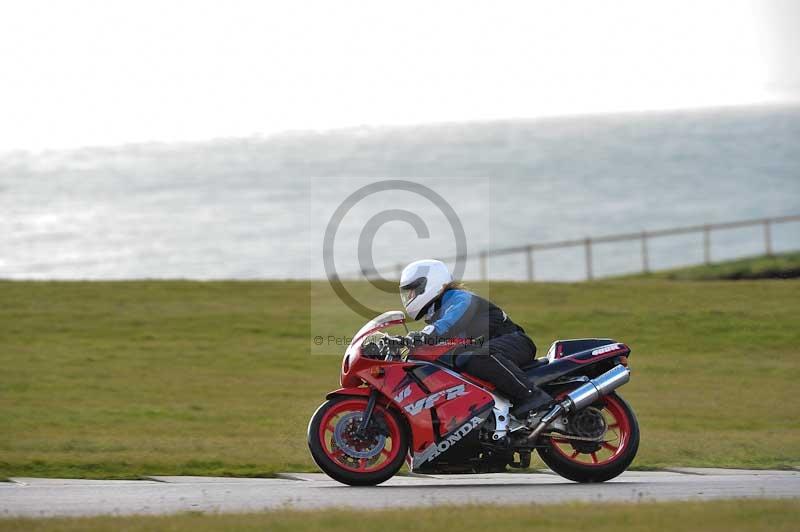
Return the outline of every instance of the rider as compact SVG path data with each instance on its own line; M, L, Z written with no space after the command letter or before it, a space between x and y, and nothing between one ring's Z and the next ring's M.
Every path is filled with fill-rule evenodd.
M401 299L409 316L416 321L423 316L428 325L419 331L412 332L409 336L418 344L457 338L471 340L470 347L465 351L450 357L452 364L470 374L493 383L499 391L513 399L514 405L512 412L517 417L552 404L553 398L530 381L520 366L535 359L536 346L520 326L514 323L503 310L492 303L464 289L461 283L454 281L446 265L437 260L426 259L413 262L404 268L401 275L400 288Z

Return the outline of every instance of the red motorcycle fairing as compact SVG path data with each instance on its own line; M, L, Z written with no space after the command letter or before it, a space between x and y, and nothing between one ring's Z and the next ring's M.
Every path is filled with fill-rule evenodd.
M462 447L473 440L464 437L485 420L494 405L494 399L490 393L459 375L440 366L425 361L389 362L372 360L373 367L378 366L382 370L364 369L356 374L370 386L362 388L344 388L341 393L352 391L360 395L368 395L371 387L376 389L393 404L406 420L411 434L410 452L412 459L412 467L417 469L420 464L434 460L463 440ZM477 437L473 443L477 446Z

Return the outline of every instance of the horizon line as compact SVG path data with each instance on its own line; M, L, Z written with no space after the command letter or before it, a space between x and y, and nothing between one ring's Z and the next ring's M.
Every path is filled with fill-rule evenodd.
M453 120L434 120L425 122L361 124L316 128L296 128L284 129L272 132L257 132L249 134L212 136L194 139L141 140L104 144L88 144L69 147L43 148L0 148L0 157L50 155L72 153L87 150L115 150L119 149L179 145L185 146L246 140L266 141L289 137L316 136L356 133L366 131L377 133L405 129L484 125L515 122L533 122L545 120L573 119L578 118L667 114L685 112L696 112L750 108L771 108L800 106L800 95L788 95L774 100L710 105L670 106L656 108L607 110L545 113L536 115L527 116Z

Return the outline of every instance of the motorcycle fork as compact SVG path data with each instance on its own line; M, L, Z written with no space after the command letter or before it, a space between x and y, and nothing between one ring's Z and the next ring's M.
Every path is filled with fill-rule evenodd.
M366 436L366 430L368 426L372 416L377 399L379 394L378 390L373 388L370 394L365 412L357 429L356 435L362 438Z

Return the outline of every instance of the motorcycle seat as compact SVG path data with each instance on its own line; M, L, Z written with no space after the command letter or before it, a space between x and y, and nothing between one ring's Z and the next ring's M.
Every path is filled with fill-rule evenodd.
M534 360L528 363L519 367L523 370L529 370L545 365L549 363L549 359L543 357L543 358L534 359Z

